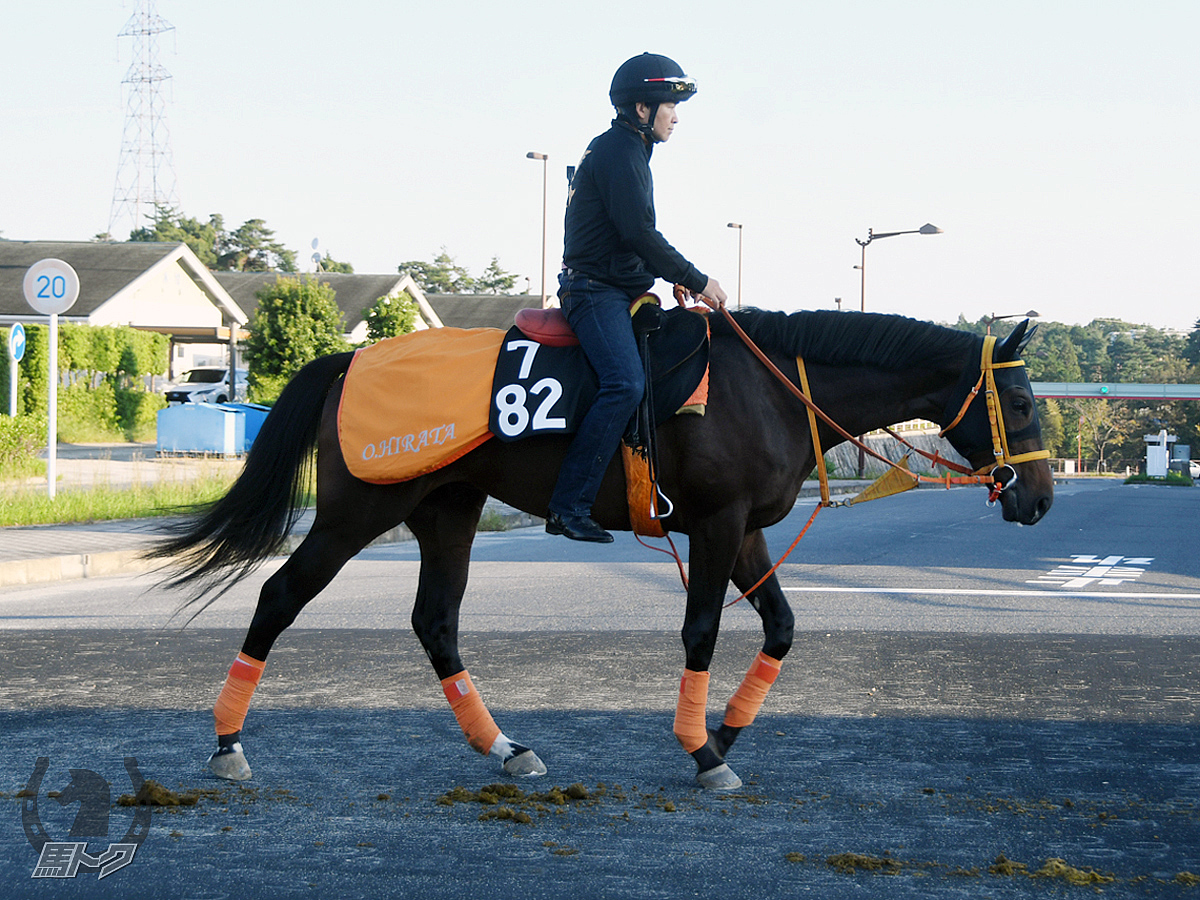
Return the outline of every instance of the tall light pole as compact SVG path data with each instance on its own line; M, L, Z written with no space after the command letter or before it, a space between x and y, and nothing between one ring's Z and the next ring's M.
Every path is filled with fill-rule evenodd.
M942 229L927 223L918 229L905 231L875 234L872 229L868 229L868 236L866 240L854 238L862 249L861 265L854 267L859 269L861 277L860 298L860 311L865 312L865 257L866 247L874 240L907 234L942 234Z
M541 283L541 304L544 309L547 305L546 276L547 230L547 184L548 154L534 152L528 152L526 158L543 161L543 205L542 228L542 260Z
M862 249L861 265L854 267L860 269L860 311L865 313L865 256L867 246L874 240L907 234L940 234L943 230L931 224L927 223L918 229L903 231L876 234L869 227L867 240L855 239ZM865 469L865 452L860 444L858 455L858 477L863 477Z
M736 229L738 233L738 272L737 295L737 308L741 310L742 264L742 248L743 224L731 222L726 226L732 229Z
M1023 314L1013 314L997 316L993 313L987 320L987 334L991 335L991 327L995 322L1012 318L1038 318L1040 314L1036 311L1030 310Z

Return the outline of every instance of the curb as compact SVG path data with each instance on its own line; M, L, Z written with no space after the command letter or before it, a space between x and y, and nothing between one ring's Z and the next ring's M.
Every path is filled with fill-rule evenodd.
M156 561L144 559L137 548L97 553L75 554L0 562L0 587L46 583L151 571L160 564Z
M140 549L128 548L119 550L51 556L0 562L0 587L43 584L125 574L140 574L161 568L162 561L145 559ZM499 531L544 525L544 518L525 513L489 498L483 513L496 526L485 530ZM415 539L411 531L402 524L376 537L368 546L402 543ZM302 520L286 539L284 555L292 553L306 537L306 522ZM815 486L801 488L798 499L819 497L819 488Z
M0 562L0 588L77 580L123 574L139 574L156 570L163 566L163 561L144 558L140 548L129 548L119 550L40 557ZM490 529L498 531L544 524L544 519L489 501L484 513L493 513L503 527ZM368 546L402 543L416 539L411 531L402 524L376 537ZM294 530L285 541L283 556L292 553L306 537L306 531ZM148 545L152 542L148 539L144 542Z

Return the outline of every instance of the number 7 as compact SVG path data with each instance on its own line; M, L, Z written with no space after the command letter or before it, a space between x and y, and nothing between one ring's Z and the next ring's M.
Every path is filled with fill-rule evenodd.
M524 380L528 378L538 349L540 345L536 342L528 340L514 340L508 342L505 346L505 350L519 351L523 351L524 355L520 367L517 379Z

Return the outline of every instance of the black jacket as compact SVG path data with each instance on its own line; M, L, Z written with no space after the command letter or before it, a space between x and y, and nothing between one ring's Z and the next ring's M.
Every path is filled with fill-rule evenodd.
M621 289L634 297L650 289L657 277L699 293L709 281L657 232L652 179L649 164L652 148L634 128L618 119L613 121L611 129L592 140L572 179L565 217L564 266Z

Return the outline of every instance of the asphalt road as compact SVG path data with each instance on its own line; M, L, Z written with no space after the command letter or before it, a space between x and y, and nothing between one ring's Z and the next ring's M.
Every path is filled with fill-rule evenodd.
M571 544L531 529L480 537L462 624L464 656L505 732L536 747L551 772L526 792L579 782L587 797L558 805L549 797L483 805L451 796L503 780L494 765L466 748L407 623L416 576L415 546L374 547L357 558L276 645L243 734L255 776L248 789L218 785L202 769L211 741L211 704L249 618L261 574L243 584L181 632L171 614L180 601L139 576L0 591L0 728L11 750L0 770L0 888L6 896L409 896L748 897L1042 897L1077 893L1065 876L1114 878L1094 885L1108 896L1192 896L1188 873L1200 873L1200 736L1197 732L1200 656L1200 562L1195 553L1200 490L1076 483L1060 487L1051 515L1034 529L1004 523L975 491L921 491L849 509L825 511L781 573L801 630L761 716L729 756L747 786L729 797L700 792L669 728L683 654L677 636L684 602L674 565L626 539L604 548ZM131 790L121 759L136 756L143 775L173 788L206 790L195 807L157 813L134 862L102 880L83 870L73 880L29 877L38 858L22 832L19 791L42 756L51 760L37 808L51 837L65 841L76 807L51 801L77 767L101 772L117 794ZM727 610L710 693L711 722L756 650L756 616L742 604ZM812 509L807 503L771 534L772 549L781 553ZM114 806L108 831L87 844L93 854L122 835L132 813Z

